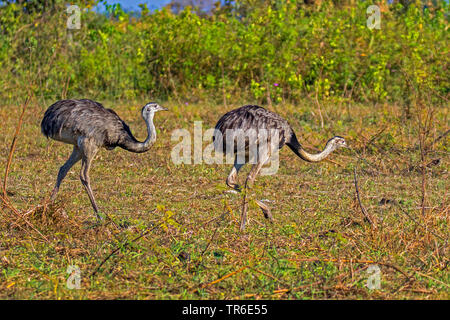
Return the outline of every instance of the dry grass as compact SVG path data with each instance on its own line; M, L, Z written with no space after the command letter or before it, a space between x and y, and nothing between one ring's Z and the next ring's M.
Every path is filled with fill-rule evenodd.
M55 205L45 204L56 178L57 171L70 154L71 146L47 140L40 134L40 121L47 106L32 103L25 112L7 182L8 205L0 206L0 298L7 299L262 299L449 299L448 244L449 209L448 196L448 136L439 139L427 152L425 215L422 215L422 178L418 134L414 120L403 119L399 109L392 105L367 106L353 105L341 111L331 104L322 106L325 128L320 129L320 119L311 112L316 107L283 105L271 108L287 118L307 148L322 147L330 135L344 135L354 150L340 150L320 165L303 162L285 147L280 154L281 163L277 175L258 178L249 198L270 199L275 223L267 223L258 207L250 203L249 222L245 233L239 233L241 196L225 192L225 179L231 165L173 165L169 153L177 142L170 139L173 129L186 128L193 132L193 120L203 120L205 129L213 126L226 108L209 104L182 105L167 103L172 112L157 114L158 141L147 154L132 154L121 149L100 152L91 171L92 186L101 210L112 216L120 228L108 223L97 227L88 198L79 180L79 163L71 170L64 181ZM17 106L0 106L1 131L0 140L0 171L3 175L21 111ZM145 126L139 115L140 104L118 105L104 104L116 110L140 139L144 138ZM448 129L448 109L438 109L428 141L434 141ZM71 290L66 287L68 265L77 265L81 270L81 290ZM369 274L366 268L375 263L381 268L381 290L369 290L366 285ZM356 166L361 203L376 224L372 225L364 219L355 192L353 170ZM245 176L245 169L240 176L242 182Z

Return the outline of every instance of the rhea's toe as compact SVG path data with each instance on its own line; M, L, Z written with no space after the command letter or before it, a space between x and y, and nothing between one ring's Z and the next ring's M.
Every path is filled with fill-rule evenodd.
M269 221L273 221L273 216L272 216L270 208L264 202L259 200L255 200L256 204L259 206L263 213L265 218L271 220Z

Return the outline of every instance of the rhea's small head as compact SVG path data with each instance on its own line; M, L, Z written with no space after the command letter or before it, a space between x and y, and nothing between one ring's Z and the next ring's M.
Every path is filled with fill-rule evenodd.
M168 110L168 109L161 106L157 103L153 102L148 102L142 109L142 116L145 118L149 116L150 114L154 114L155 112L160 111Z
M334 150L340 148L348 148L348 146L344 138L339 136L335 136L329 140L327 144L332 146Z

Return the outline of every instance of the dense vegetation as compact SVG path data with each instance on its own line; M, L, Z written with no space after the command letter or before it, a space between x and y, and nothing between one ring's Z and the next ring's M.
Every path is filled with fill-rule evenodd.
M97 0L79 0L82 9L80 30L68 30L66 6L63 0L10 0L0 5L0 262L0 299L235 299L448 299L450 290L449 255L450 192L449 159L449 1L434 1L431 5L407 0L378 3L381 9L381 29L368 29L366 9L372 1L234 0L205 10L178 5L152 12L143 5L140 12L124 12L120 6L106 6L107 14L98 14L92 9ZM337 151L325 161L315 164L300 161L285 147L280 152L280 169L275 176L261 176L246 196L250 203L248 227L244 233L238 232L243 195L229 193L224 181L232 165L176 165L169 155L178 141L171 140L171 133L181 128L193 131L193 120L202 120L206 130L231 108L256 101L288 119L305 148L316 153L332 135L343 135L351 148ZM120 149L100 152L91 171L92 185L100 210L114 220L97 225L91 206L79 179L79 164L70 169L55 203L48 202L59 167L68 159L71 147L40 135L40 123L45 109L57 99L81 97L94 99L115 110L130 126L137 138L143 140L147 131L139 111L144 102L155 99L171 111L155 117L158 139L149 152L139 155ZM275 221L269 224L253 200L268 198ZM380 269L379 289L368 288L373 265ZM80 290L68 286L75 265L81 273ZM240 184L244 183L248 165L240 172Z
M81 30L67 30L68 15L64 1L54 0L52 6L42 10L27 9L27 4L12 3L0 7L0 85L2 89L0 95L3 101L14 101L29 90L23 83L27 83L40 99L83 96L116 99L187 97L192 100L207 97L226 100L238 96L269 102L293 101L306 95L321 99L329 97L359 101L393 101L409 105L412 97L424 93L438 99L448 95L450 86L448 45L449 41L448 21L449 5L445 0L431 6L424 6L419 2L403 6L400 2L390 5L380 2L381 14L381 29L369 29L366 24L368 17L366 10L372 1L358 1L356 5L347 5L348 1L323 1L320 5L308 6L302 1L256 1L248 0L228 1L226 5L216 5L210 13L198 12L188 6L176 14L169 7L151 12L142 4L140 13L126 13L117 5L106 5L107 14L99 14L90 9L95 1L78 1L81 12Z

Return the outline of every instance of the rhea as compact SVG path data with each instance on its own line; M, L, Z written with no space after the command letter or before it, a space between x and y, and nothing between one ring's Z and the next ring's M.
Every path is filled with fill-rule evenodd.
M253 105L246 105L233 110L225 114L220 118L215 127L215 133L213 138L215 150L231 154L234 158L234 164L226 180L226 184L240 193L241 189L237 182L237 176L241 168L248 162L254 162L245 182L245 187L251 187L262 168L276 151L286 145L300 158L308 162L318 162L329 156L332 152L341 147L347 147L345 139L339 136L335 136L328 141L323 151L317 154L312 154L306 151L299 142L292 128L287 121L277 114L259 106ZM244 200L244 204L241 217L241 231L245 229L246 219L247 204ZM260 201L256 201L261 208L266 218L271 218L269 207ZM256 143L256 152L250 155L250 146ZM238 144L238 141L241 137L245 143ZM263 130L265 133L261 134Z
M156 140L156 132L153 119L156 112L167 109L153 102L148 103L142 108L141 113L147 127L147 138L142 142L138 141L131 132L129 127L113 110L105 108L98 102L86 99L79 100L60 100L51 105L45 113L41 125L41 130L45 137L73 145L73 151L69 158L59 170L55 186L50 196L51 202L55 199L60 187L61 183L72 166L80 160L82 161L80 179L89 197L90 201L98 219L101 218L90 183L89 171L93 160L99 149L103 147L109 150L119 147L131 152L140 153L148 151Z

